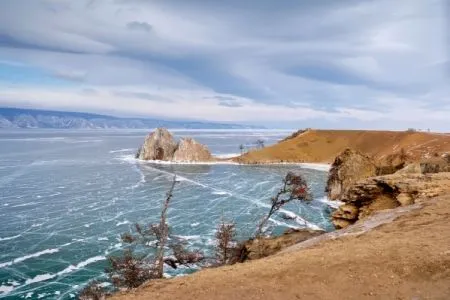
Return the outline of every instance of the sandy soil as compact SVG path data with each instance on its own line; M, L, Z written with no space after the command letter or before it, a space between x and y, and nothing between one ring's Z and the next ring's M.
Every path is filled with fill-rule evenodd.
M404 148L411 157L416 160L422 158L438 153L450 152L450 135L428 133L424 132L390 131L339 130L310 130L294 138L284 141L277 144L260 150L252 151L234 160L244 163L287 162L309 162L332 163L335 157L345 149L349 147L362 152L375 158L381 160L390 154L397 152Z
M321 241L304 249L298 244L280 254L263 259L237 265L201 271L191 276L153 282L135 291L126 294L113 296L114 299L183 299L190 300L231 299L235 300L244 299L450 299L450 181L445 184L446 190L443 196L430 199L421 199L417 205L423 207L405 213L393 221L360 235L346 234L342 237ZM358 223L352 226L362 226Z

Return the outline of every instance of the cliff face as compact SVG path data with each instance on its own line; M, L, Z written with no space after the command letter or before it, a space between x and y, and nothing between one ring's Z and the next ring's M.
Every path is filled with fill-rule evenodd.
M207 147L190 138L181 139L179 143L177 143L171 133L166 128L158 128L154 132L147 136L144 143L137 153L136 158L143 160L158 160L180 162L204 162L211 161L213 157Z
M199 143L191 138L185 138L181 139L175 152L173 157L173 161L182 162L195 162L202 161L204 162L212 160L212 156L210 152L206 146Z
M376 211L385 209L389 209L412 204L419 198L429 198L444 194L446 188L450 181L450 173L437 173L435 174L395 174L384 176L371 177L360 181L354 184L344 193L340 199L345 204L341 206L332 215L332 220L336 228L344 228L370 215Z
M371 159L357 151L346 149L336 157L331 167L327 184L326 190L329 199L334 200L340 199L350 186L359 180L370 177L375 176L377 172L377 168Z
M177 143L172 135L167 129L163 128L157 128L154 132L147 136L142 146L137 153L136 157L142 160L172 160L174 154L177 148Z

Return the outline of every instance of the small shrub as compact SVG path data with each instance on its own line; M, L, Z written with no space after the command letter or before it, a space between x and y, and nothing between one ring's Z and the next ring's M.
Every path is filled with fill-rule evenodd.
M118 288L124 288L129 289L136 288L145 282L151 279L159 278L153 262L147 260L144 255L140 256L134 255L131 249L125 249L122 256L114 257L112 256L108 258L110 267L105 270L109 275L114 286Z
M223 221L218 225L217 231L215 235L216 239L216 265L224 265L231 264L235 262L236 250L237 243L235 239L236 234L235 223L227 223Z
M80 292L78 300L101 300L105 299L107 294L102 286L100 282L94 280L94 281L91 282Z

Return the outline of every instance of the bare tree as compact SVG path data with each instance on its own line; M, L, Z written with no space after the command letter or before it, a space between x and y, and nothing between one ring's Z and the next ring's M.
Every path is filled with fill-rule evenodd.
M241 155L243 154L245 147L242 143L241 145L240 143L239 148Z
M256 147L260 149L264 148L265 146L265 141L262 139L258 139L256 142Z
M308 201L312 199L312 196L310 192L306 181L301 175L297 175L291 172L289 172L283 180L283 185L282 187L275 196L271 198L271 206L269 211L266 216L263 217L258 225L256 230L255 237L258 238L264 233L264 229L272 216L277 212L285 205L295 200L304 200Z
M171 238L169 244L169 227L167 223L167 213L176 183L176 176L175 176L164 201L158 223L151 224L144 226L135 223L135 233L126 233L121 236L123 242L128 245L127 249L123 252L122 256L116 257L109 257L110 266L107 270L114 285L119 288L135 288L147 281L153 279L163 278L164 263L174 268L181 264L185 265L198 262L204 258L202 253L198 251L190 252L184 248L181 242L175 238ZM172 249L173 257L166 257L166 248ZM141 248L152 248L153 252L147 253L141 249ZM140 245L140 254L135 254L135 248Z
M157 229L158 234L156 236L158 241L156 255L156 264L157 275L160 279L163 277L164 257L164 249L166 245L169 233L169 229L166 220L168 207L173 196L173 192L176 182L176 177L175 175L171 186L166 196L161 213L159 225Z

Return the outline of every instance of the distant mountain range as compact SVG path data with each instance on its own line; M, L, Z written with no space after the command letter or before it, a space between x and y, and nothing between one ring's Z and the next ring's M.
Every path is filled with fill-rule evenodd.
M159 127L187 129L256 129L261 127L222 123L191 121L175 121L141 118L122 118L105 115L75 112L50 111L44 110L9 108L0 108L0 128L42 128L65 129L147 129Z

